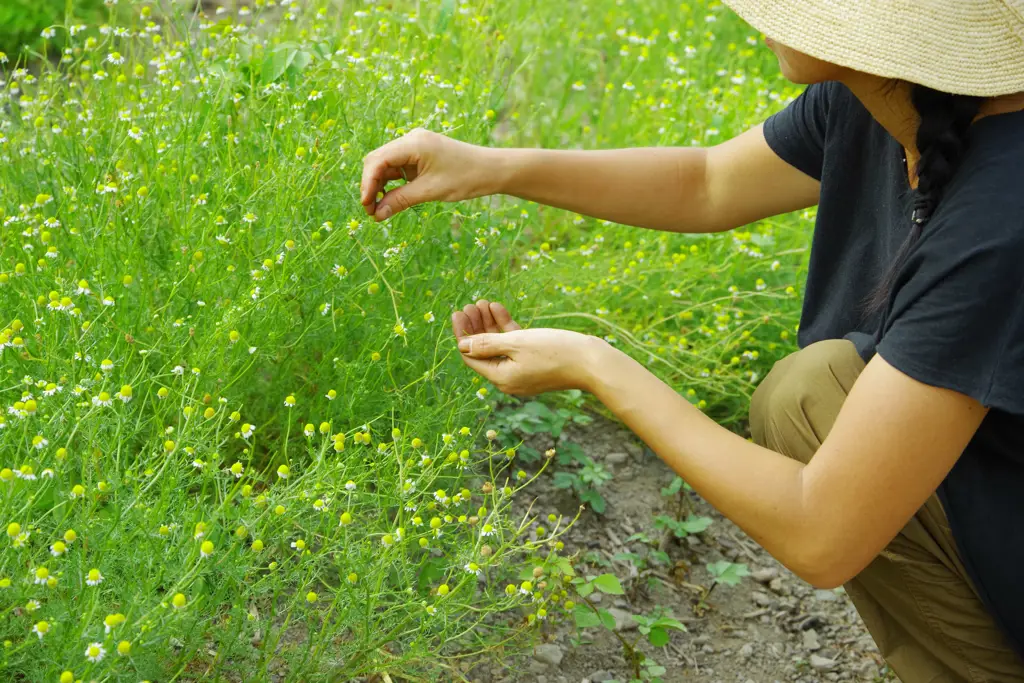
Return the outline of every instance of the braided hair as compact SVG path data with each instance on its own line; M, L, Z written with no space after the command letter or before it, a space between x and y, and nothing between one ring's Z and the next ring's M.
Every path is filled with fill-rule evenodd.
M946 93L914 83L911 87L911 101L920 119L915 142L919 156L915 171L918 181L912 206L910 231L885 275L866 301L867 313L876 313L883 309L894 286L900 270L942 197L947 185L957 170L967 150L968 142L968 129L980 110L984 98Z

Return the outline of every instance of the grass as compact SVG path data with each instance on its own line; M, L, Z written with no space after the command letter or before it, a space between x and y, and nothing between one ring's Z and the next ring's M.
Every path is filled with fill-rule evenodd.
M752 384L792 346L809 216L784 217L723 236L697 237L639 231L513 201L424 206L377 226L362 216L356 194L362 155L418 124L480 144L600 147L715 143L762 119L794 95L750 30L720 7L672 3L402 2L387 4L295 3L202 19L168 3L126 3L125 32L56 29L71 51L32 74L9 56L0 123L0 517L8 533L0 560L0 670L5 680L266 680L275 670L291 681L379 674L426 678L454 674L462 657L515 649L546 620L562 619L572 569L557 537L571 521L538 509L524 520L509 516L512 498L529 493L530 479L484 427L496 395L461 366L445 325L450 310L480 296L503 301L527 323L565 326L605 336L641 359L716 419L739 426Z

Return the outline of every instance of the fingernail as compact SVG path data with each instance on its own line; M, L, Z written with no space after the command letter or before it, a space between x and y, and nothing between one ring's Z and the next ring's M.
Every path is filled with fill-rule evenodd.
M380 209L379 213L381 220L387 220L392 216L393 212L392 208L386 205Z
M468 339L459 340L458 345L460 352L467 353L471 351L472 342Z

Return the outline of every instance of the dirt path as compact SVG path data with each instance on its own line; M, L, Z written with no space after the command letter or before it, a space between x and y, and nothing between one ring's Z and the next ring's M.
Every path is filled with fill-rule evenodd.
M559 439L562 447L567 440L581 445L589 456L614 472L614 477L601 490L609 505L603 516L587 510L565 540L568 552L579 551L592 575L612 571L622 580L628 595L613 600L604 595L602 605L612 607L624 635L636 636L630 614L648 614L657 606L667 608L689 628L687 633L673 633L667 648L645 650L667 669L664 681L750 682L880 680L891 677L844 591L815 590L779 564L737 528L692 493L686 494L694 514L710 517L715 521L707 531L665 544L662 532L654 527L655 515L672 513L660 491L674 480L673 473L629 432L613 422L599 420L589 426L568 428ZM554 627L534 656L512 667L486 666L471 674L471 680L502 682L572 683L630 679L619 641L608 631L588 628L584 642L574 644L573 629L566 624ZM734 586L717 585L706 601L706 609L698 608L703 587L712 583L705 564L723 559L747 564L752 574ZM556 509L571 516L579 503L570 493L554 487L547 472L533 487L538 512ZM641 556L661 544L670 562L641 569L615 555L628 552ZM532 442L540 450L555 445L548 436ZM637 533L646 534L652 543L629 539Z

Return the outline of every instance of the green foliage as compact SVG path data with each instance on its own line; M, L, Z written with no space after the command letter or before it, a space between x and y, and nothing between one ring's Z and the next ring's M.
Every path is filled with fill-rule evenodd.
M21 46L36 48L40 48L44 40L41 34L45 29L58 26L65 27L81 22L94 23L101 20L107 14L103 6L103 0L4 0L0 5L0 50L5 51L13 57ZM56 29L54 38L60 44L64 39L64 28Z
M560 469L553 475L553 484L558 488L572 490L581 502L589 506L597 513L604 514L607 504L599 489L612 479L612 474L600 464L585 454L577 444L567 443L559 450L559 461Z
M297 3L196 21L184 14L148 27L147 3L120 1L121 18L85 3L71 2L70 16L90 26L31 44L46 57L18 70L13 46L0 87L0 513L7 532L0 562L0 677L4 680L172 680L233 676L260 682L285 669L296 681L379 676L427 680L449 673L451 659L524 643L539 622L578 616L567 589L603 590L576 576L558 540L572 520L511 518L510 506L534 476L518 469L516 457L550 466L538 453L510 453L528 433L557 438L568 424L588 421L579 392L524 408L486 436L495 397L463 366L444 322L449 311L481 296L506 302L523 325L557 325L603 336L647 365L713 418L738 426L755 380L791 348L810 213L764 222L722 237L655 234L507 200L419 207L379 226L366 218L356 196L363 154L419 125L477 144L592 147L714 144L762 119L797 94L780 80L772 58L747 44L753 33L717 5L496 2ZM14 42L35 41L43 25L63 23L69 4L0 2L0 30ZM578 450L560 447L567 486L597 509L608 473ZM635 677L657 678L661 668L630 648ZM640 636L659 644L673 628L658 616Z
M674 536L681 539L691 535L701 533L707 530L714 521L708 517L690 515L684 520L678 520L668 516L662 515L657 515L654 521L656 529L666 529L672 532Z
M630 641L618 630L614 614L587 598L596 591L612 595L625 595L617 576L608 573L597 576L577 577L571 582L575 585L577 595L583 602L574 606L573 616L577 630L601 627L614 634L623 647L623 654L634 675L635 681L659 681L666 670L636 647L641 637L646 638L650 645L660 648L666 646L670 641L669 630L686 631L685 625L672 616L671 612L662 608L656 608L648 615L631 615L631 619L636 623L639 636Z
M742 578L749 575L749 571L747 565L742 563L734 563L725 560L707 564L706 568L713 578L716 584L723 584L732 586L738 584Z

